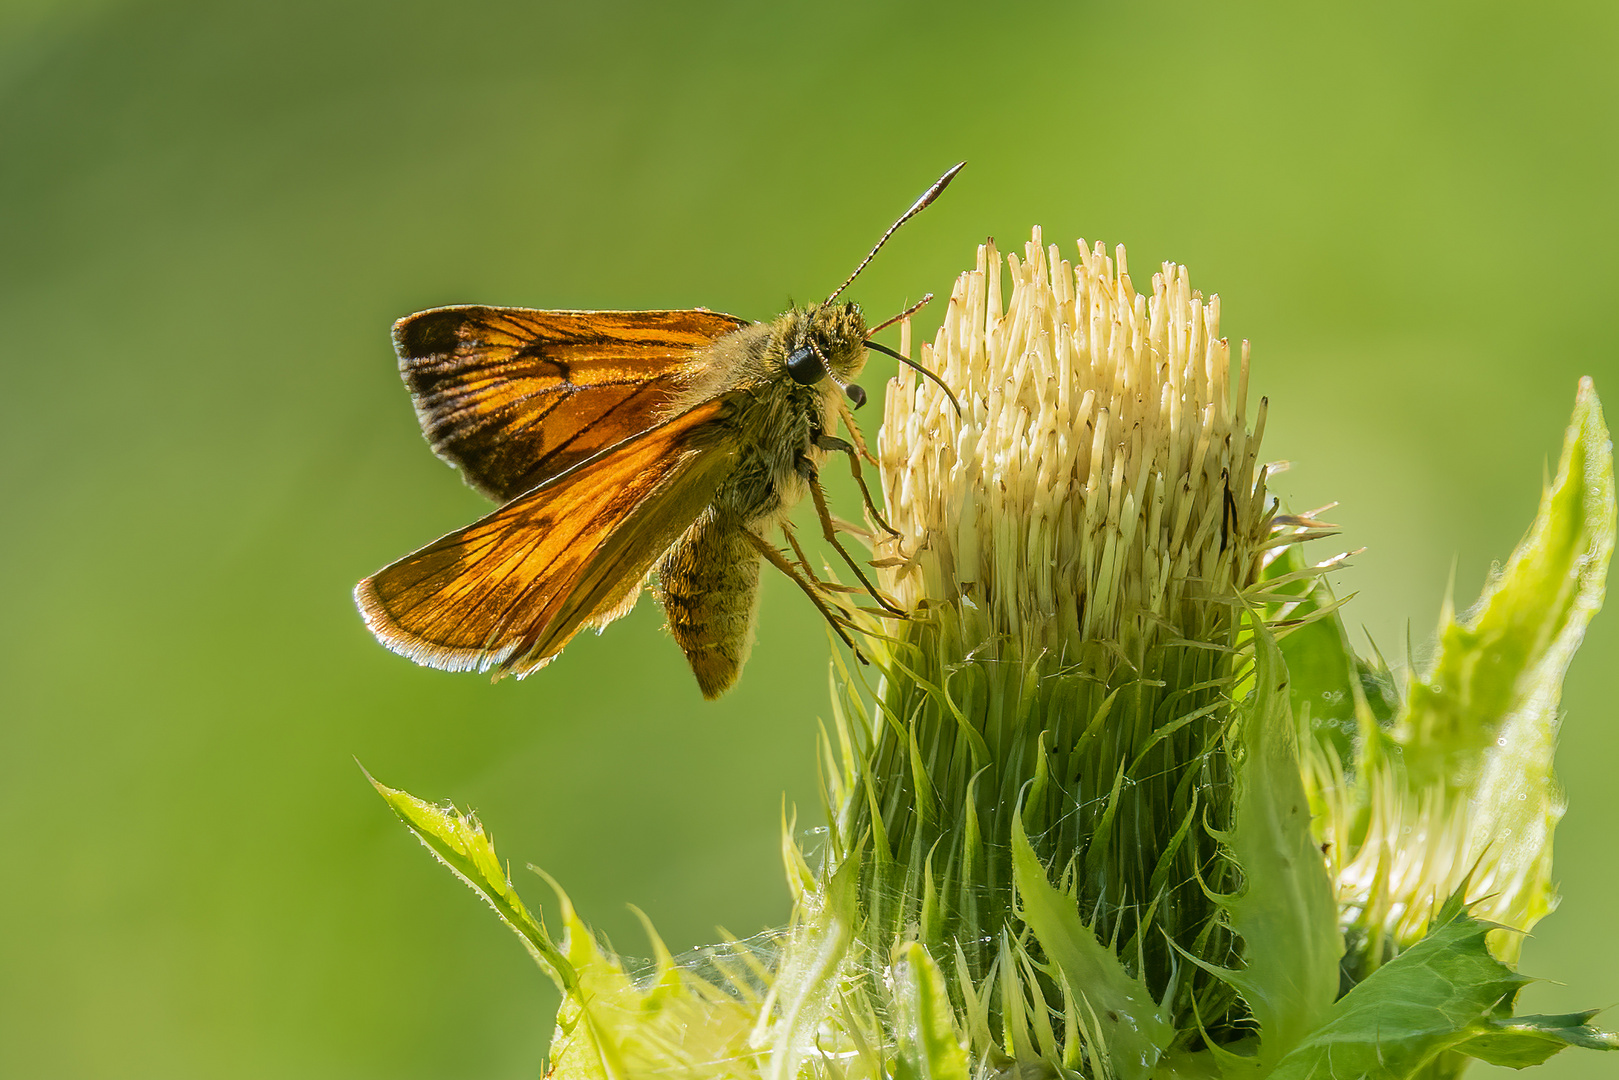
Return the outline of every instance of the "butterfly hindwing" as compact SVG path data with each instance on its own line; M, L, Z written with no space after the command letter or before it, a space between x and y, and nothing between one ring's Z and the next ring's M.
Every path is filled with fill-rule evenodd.
M363 580L354 593L369 628L387 647L425 665L448 670L491 670L524 675L546 664L582 627L603 625L627 611L652 565L708 506L736 460L735 440L726 438L723 424L731 403L725 398L712 400L628 440L554 478L467 527L446 536Z
M402 375L411 392L421 425L435 452L460 469L470 486L500 501L509 500L657 423L697 361L696 354L721 335L748 325L745 320L700 309L663 311L549 311L468 305L430 309L399 320L392 332Z

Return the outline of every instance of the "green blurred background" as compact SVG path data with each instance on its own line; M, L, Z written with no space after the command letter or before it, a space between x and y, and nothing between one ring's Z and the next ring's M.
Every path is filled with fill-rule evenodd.
M651 604L523 684L419 670L371 641L348 599L356 579L485 509L422 444L388 344L389 322L418 308L453 302L623 308L703 305L759 319L827 291L924 185L960 157L970 166L942 202L902 233L854 292L872 314L948 285L987 233L1009 248L1042 222L1048 239L1127 242L1139 283L1166 257L1224 298L1227 332L1255 341L1254 386L1271 397L1268 455L1295 462L1278 489L1297 508L1341 499L1342 546L1368 548L1337 581L1390 659L1423 652L1452 566L1464 604L1527 526L1582 373L1618 401L1619 11L1612 3L1061 4L990 15L981 5L232 3L11 0L0 8L0 285L4 604L0 720L0 1074L10 1077L535 1077L548 1033L551 989L498 921L419 848L362 780L355 758L388 783L478 808L513 862L544 865L621 950L647 952L627 902L643 907L676 950L781 923L788 907L777 855L781 799L819 815L811 746L827 701L826 641L813 612L778 579L766 584L761 640L738 689L704 704ZM1557 837L1565 904L1526 948L1534 1012L1619 1002L1616 612L1599 617L1567 687L1561 769L1573 806ZM1545 1068L1546 1079L1613 1076L1611 1061L1569 1052Z

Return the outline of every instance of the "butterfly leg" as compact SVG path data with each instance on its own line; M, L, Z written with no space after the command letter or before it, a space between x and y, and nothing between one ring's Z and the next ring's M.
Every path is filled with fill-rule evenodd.
M870 453L859 427L854 418L847 400L840 398L838 405L839 409L839 418L849 433L853 441L853 446L858 455L865 458L875 467L881 463Z
M808 597L845 645L849 647L861 664L869 663L844 628L848 624L847 620L836 614L829 608L812 582L805 577L792 562L787 559L770 543L749 529L743 529L743 534L765 559L791 579Z
M823 489L816 474L811 469L806 477L817 514L822 524L824 538L836 549L870 595L887 614L902 618L907 617L907 613L879 592L859 564L838 540L836 524L830 512Z
M788 521L784 520L780 523L782 534L793 551L798 561L797 565L810 582L820 590L824 591L835 591L830 583L820 580L814 572L810 560L797 538L796 534Z
M860 456L855 447L847 441L831 436L823 434L815 438L816 446L821 450L846 453L851 465L851 472L861 491L866 510L876 524L891 535L898 538L901 534L888 524L876 507L872 496L864 480L860 464Z

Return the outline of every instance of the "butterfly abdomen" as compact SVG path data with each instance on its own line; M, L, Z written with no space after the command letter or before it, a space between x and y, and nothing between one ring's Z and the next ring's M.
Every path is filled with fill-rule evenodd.
M667 615L669 629L684 652L706 699L716 698L734 683L752 648L760 569L760 554L747 537L740 522L711 508L663 555L658 564L655 592Z

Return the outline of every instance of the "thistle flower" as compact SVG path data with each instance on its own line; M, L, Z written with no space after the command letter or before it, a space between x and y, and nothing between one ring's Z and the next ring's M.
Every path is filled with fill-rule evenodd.
M959 401L904 371L890 388L878 446L891 535L875 551L881 586L911 614L903 623L864 622L872 676L834 660L836 695L822 754L830 832L818 866L785 837L793 916L779 934L675 960L653 935L654 974L638 980L596 943L559 890L563 944L523 905L477 820L378 786L419 837L513 926L565 995L551 1054L556 1076L972 1078L1016 1074L1127 1080L1178 1077L1447 1077L1473 1057L1522 1067L1570 1044L1614 1049L1588 1015L1513 1018L1515 937L1549 909L1550 832L1562 810L1550 769L1558 685L1600 594L1614 530L1611 456L1594 393L1584 385L1567 452L1534 531L1470 617L1443 626L1439 659L1399 697L1388 671L1351 653L1322 574L1345 557L1307 563L1298 546L1332 531L1312 516L1278 513L1258 453L1266 403L1249 412L1247 346L1234 371L1217 301L1192 290L1186 270L1166 263L1147 294L1135 291L1123 252L1081 246L1072 265L1038 233L1005 267L991 244L955 285L940 332L921 357Z
M1221 836L1235 825L1235 764L1226 736L1248 663L1243 603L1253 604L1273 526L1258 455L1265 403L1247 430L1247 359L1233 372L1215 298L1205 303L1182 268L1165 265L1148 296L1134 291L1123 251L1081 250L1077 266L1043 250L1038 231L1021 258L1008 259L1013 292L1003 309L1000 258L990 244L956 287L938 337L921 359L961 392L961 416L934 385L908 378L889 394L880 446L885 492L899 536L884 554L884 585L920 613L889 652L876 715L903 722L859 723L871 746L833 797L840 810L836 839L874 836L866 888L871 949L912 922L929 948L945 948L986 1006L975 1042L987 1054L1011 1023L1018 1057L1074 1068L1109 1045L1132 1061L1123 1074L1150 1072L1161 1055L1240 1038L1248 1017L1218 969L1239 962L1238 938L1220 900L1241 882ZM1070 950L1105 969L1114 987L1103 1001L1057 958ZM1336 988L1334 941L1298 942L1314 959L1317 998ZM1019 1030L1020 1015L1062 1014L1067 1033ZM1324 868L1307 885L1318 909L1331 906ZM1031 893L1044 895L1059 922L1034 917Z

